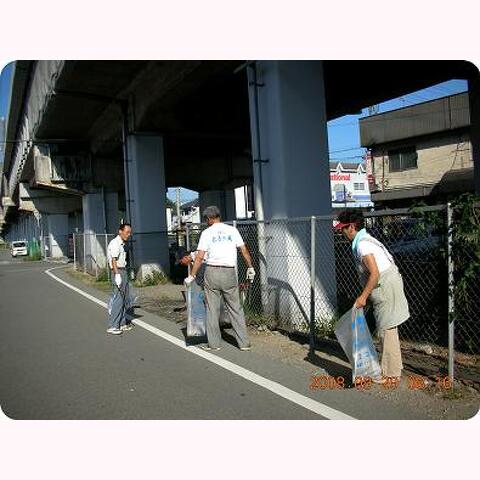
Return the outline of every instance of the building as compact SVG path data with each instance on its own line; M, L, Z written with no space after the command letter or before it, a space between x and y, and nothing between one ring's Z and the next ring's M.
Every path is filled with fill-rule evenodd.
M373 206L371 199L366 169L364 163L356 163L338 162L330 162L330 176L332 203L333 208L360 207L364 208Z
M468 93L462 93L435 100L367 117L360 120L360 129L361 145L368 148L367 168L373 200L376 207L397 207L410 206L413 201L423 201L428 204L442 202L461 192L474 191L474 176L470 126L470 114Z

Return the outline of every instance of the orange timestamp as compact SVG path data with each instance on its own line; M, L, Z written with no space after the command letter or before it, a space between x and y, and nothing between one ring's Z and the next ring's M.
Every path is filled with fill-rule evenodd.
M407 377L408 387L411 390L423 390L432 383L426 378L419 375L410 375ZM446 390L453 388L453 384L451 378L448 376L435 376L435 387Z
M365 376L356 376L354 379L354 385L357 390L369 390L374 384L378 384L382 388L390 390L398 388L400 384L401 379L397 377L393 377L383 376L380 381L374 381L371 377Z
M343 376L337 376L337 377L326 375L312 375L310 378L311 383L310 383L309 387L311 390L315 390L319 389L322 390L326 390L345 389L345 380Z

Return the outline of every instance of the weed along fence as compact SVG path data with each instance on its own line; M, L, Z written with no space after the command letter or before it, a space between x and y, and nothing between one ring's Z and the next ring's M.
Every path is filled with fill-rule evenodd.
M474 202L463 199L453 204L412 209L369 212L365 214L366 229L389 249L403 277L411 318L398 328L404 344L415 345L424 348L427 353L438 356L446 372L453 376L454 355L473 358L480 354L480 323L476 317L480 300L480 210ZM335 323L339 316L351 307L361 291L350 243L340 234L333 231L333 216L311 217L260 222L251 220L231 222L238 228L251 253L257 275L252 285L245 283L246 266L240 255L237 270L246 314L250 323L308 335L313 340L332 336ZM74 235L75 267L96 276L107 275L106 248L113 235L78 234ZM171 260L179 249L195 250L205 225L188 224L181 232L162 232L168 236Z
M107 248L109 243L116 235L111 234L77 233L73 235L73 253L74 269L85 272L98 278L110 278L110 271L108 267L107 256Z

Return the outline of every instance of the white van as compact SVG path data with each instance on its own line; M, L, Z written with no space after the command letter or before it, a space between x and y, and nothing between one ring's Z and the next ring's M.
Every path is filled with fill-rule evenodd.
M27 241L15 241L11 243L11 253L12 257L20 256L24 256L28 255Z

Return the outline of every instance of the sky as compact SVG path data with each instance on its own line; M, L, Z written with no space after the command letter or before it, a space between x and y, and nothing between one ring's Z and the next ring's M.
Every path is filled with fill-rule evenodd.
M365 149L360 147L360 135L358 121L359 119L368 115L368 110L364 108L361 115L349 115L333 120L327 123L328 131L329 151L331 160L344 160L350 162L360 162ZM392 100L379 104L379 113L385 112L439 98L456 93L467 91L468 85L466 81L462 80L451 80Z
M13 68L13 62L4 67L0 75L0 117L6 118L8 109L9 98L10 90L11 77ZM0 164L3 162L4 148L1 148L5 145L0 145ZM1 136L2 132L0 132L0 142L4 140Z
M365 149L360 147L358 119L368 115L368 110L364 109L360 115L348 115L331 121L327 123L330 160L342 160L350 162L360 162ZM388 111L457 93L467 91L468 87L467 82L463 80L452 80L379 104L379 113ZM0 116L6 117L8 108L9 92L13 62L4 68L0 77ZM197 192L181 188L181 203L187 202L197 197ZM175 202L176 193L175 188L169 188L167 196ZM0 153L0 163L3 159L3 153Z

